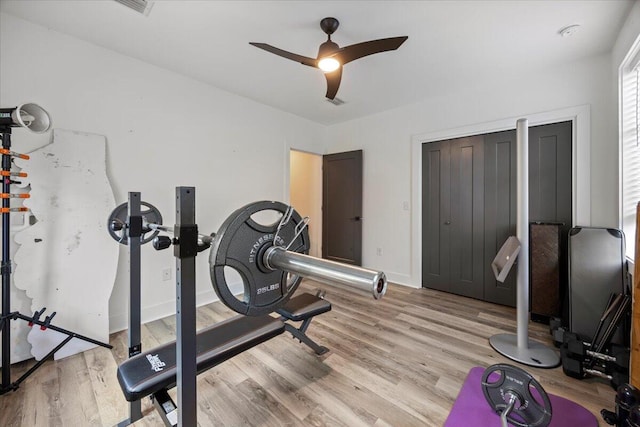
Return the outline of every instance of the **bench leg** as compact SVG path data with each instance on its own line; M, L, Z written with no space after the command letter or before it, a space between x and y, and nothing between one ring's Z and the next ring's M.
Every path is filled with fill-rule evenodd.
M154 406L160 415L163 421L165 426L170 427L174 427L178 425L178 409L176 405L169 395L167 391L164 389L152 394L151 398L154 404Z
M285 329L301 342L313 349L316 354L320 355L324 354L330 350L323 346L321 346L308 337L304 332L296 328L289 323L285 323ZM307 323L304 327L305 331L306 330Z

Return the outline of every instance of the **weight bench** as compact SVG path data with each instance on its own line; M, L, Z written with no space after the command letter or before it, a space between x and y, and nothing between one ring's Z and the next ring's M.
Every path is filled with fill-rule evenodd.
M284 307L278 310L282 318L276 318L269 315L257 316L247 316L239 315L215 324L198 332L196 336L196 354L197 374L201 373L255 346L281 334L286 330L296 338L310 347L318 354L323 354L329 350L325 347L320 346L308 337L305 333L313 316L332 310L331 304L320 296L305 293L291 299ZM168 390L176 385L177 370L176 361L176 342L173 341L132 357L119 365L117 372L117 377L127 401L134 402L150 395L166 426L175 426L177 422L177 406L168 394ZM302 321L302 326L298 329L283 320Z
M284 324L281 320L268 315L253 317L239 315L215 324L198 332L196 338L196 361L198 374L205 371L246 350L270 339L284 332ZM127 401L136 401L161 390L171 388L175 385L177 372L176 365L176 343L173 341L135 356L123 362L118 368L117 377Z
M306 335L306 331L313 317L320 314L330 311L332 307L330 302L324 299L324 292L318 292L314 295L309 293L304 293L292 298L281 308L276 311L281 317L282 321L302 322L301 326L297 328L286 322L284 328L292 334L294 338L307 345L314 350L317 355L321 355L329 351L326 347L319 345Z

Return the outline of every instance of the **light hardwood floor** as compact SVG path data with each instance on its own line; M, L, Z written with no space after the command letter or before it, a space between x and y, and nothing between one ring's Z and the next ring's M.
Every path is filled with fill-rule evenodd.
M313 319L308 334L331 351L320 357L286 333L254 348L198 376L198 422L206 426L442 426L469 371L474 366L486 367L495 363L512 363L491 349L487 339L496 333L515 332L515 310L441 292L390 285L387 296L380 301L343 289L305 281L300 290L325 289L334 310ZM116 365L126 357L127 340L126 331L111 335L112 350L98 348L58 361L46 363L16 391L0 396L0 426L111 426L126 418L128 409L116 379ZM579 381L565 376L560 368L550 370L525 367L548 392L568 398L586 407L600 419L600 408L614 408L614 389L600 380ZM171 317L146 324L143 329L143 348L147 349L174 339L175 317ZM198 309L198 329L235 314L218 302ZM156 426L163 425L146 397L142 406L146 416L135 426ZM550 343L547 327L531 323L530 338ZM13 365L13 380L33 365L33 360Z

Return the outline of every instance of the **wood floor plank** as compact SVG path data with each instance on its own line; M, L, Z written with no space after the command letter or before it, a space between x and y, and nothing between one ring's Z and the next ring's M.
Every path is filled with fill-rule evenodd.
M94 393L89 371L84 354L79 357L70 358L69 363L62 364L58 364L58 380L60 384L60 416L62 421L61 425L71 425L79 419L86 420L86 426L99 426L103 425L100 415L99 406ZM82 399L78 399L77 396L82 396Z
M423 425L428 424L428 418L421 411L425 408L418 400L404 394L398 392L397 384L390 383L382 379L365 367L349 362L337 355L333 355L325 359L325 363L332 367L333 370L340 373L347 378L351 378L359 385L375 394L379 395L412 417L411 422L416 422ZM387 421L392 419L388 413L379 415L384 416ZM394 420L395 425L405 425L403 424L398 424L398 420Z
M238 364L241 370L252 374L252 379L260 383L263 388L267 389L272 396L285 407L295 416L297 420L304 420L318 405L311 399L300 391L300 389L274 371L254 357L251 351L244 354L248 357L244 357Z
M95 348L84 353L84 357L87 365L92 388L91 392L98 403L98 411L102 423L99 425L114 425L128 417L128 409L118 383L115 373L117 369L117 365L110 352L103 348Z

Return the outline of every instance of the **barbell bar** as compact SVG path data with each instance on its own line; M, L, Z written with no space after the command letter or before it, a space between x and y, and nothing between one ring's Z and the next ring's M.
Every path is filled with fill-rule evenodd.
M321 281L349 286L372 294L375 299L380 299L386 293L387 285L386 275L382 272L375 271L356 266L340 263L295 252L288 251L281 247L272 246L264 252L264 265L273 270L284 270L305 277Z

